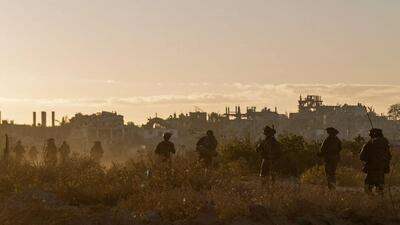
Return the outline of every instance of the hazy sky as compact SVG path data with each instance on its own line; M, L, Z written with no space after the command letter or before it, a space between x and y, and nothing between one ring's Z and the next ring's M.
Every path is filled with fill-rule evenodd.
M363 102L368 105L374 105L379 112L384 112L391 103L400 102L400 0L334 0L330 1L320 0L275 0L142 0L0 0L0 109L4 117L22 123L31 123L31 111L55 110L58 116L71 115L79 111L89 113L101 110L115 110L125 115L127 121L143 122L157 112L161 116L193 110L195 105L207 111L224 111L225 104L232 106L236 104L277 107L282 112L296 110L298 95L321 94L327 104Z

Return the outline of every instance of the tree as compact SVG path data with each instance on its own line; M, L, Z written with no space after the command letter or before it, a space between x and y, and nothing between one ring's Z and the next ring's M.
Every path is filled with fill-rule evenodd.
M400 119L400 103L396 103L398 104L391 105L389 109L388 114L391 119L398 120Z

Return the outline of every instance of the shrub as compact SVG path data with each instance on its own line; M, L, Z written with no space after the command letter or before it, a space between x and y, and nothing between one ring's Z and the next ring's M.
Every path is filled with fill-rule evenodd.
M303 137L298 135L290 134L285 134L278 137L281 144L283 152L282 157L279 161L277 171L283 175L288 176L293 176L297 177L301 175L305 170L314 166L321 162L317 155L317 151L319 148L319 144L315 142L307 143Z
M351 152L353 155L358 156L359 153L363 146L366 142L366 141L362 136L358 135L358 136L354 138L354 139L350 141L346 140L343 141L342 146L345 149Z
M250 172L254 172L258 170L261 160L259 154L255 151L257 144L252 142L249 136L241 138L236 138L226 143L221 145L219 149L221 159L223 164L229 168L235 168L240 169L244 172L245 171Z

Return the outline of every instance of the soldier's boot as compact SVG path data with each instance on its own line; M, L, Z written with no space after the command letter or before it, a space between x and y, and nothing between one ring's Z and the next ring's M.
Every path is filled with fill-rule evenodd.
M376 190L377 194L382 195L384 194L384 185L382 184L380 184L376 186Z
M337 189L336 188L336 179L335 175L329 174L328 176L327 174L327 179L328 189L333 190Z
M331 190L336 190L336 183L332 182L328 182L328 189Z
M368 184L367 184L364 185L364 190L366 194L371 195L373 194L372 190L373 188L373 186Z

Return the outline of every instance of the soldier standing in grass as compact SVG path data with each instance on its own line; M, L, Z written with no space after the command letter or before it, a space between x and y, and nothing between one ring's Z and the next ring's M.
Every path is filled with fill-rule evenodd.
M23 161L25 152L25 149L20 140L18 140L16 145L13 150L15 154L15 157L16 163L21 163Z
M164 140L160 142L157 146L155 150L155 154L159 156L160 156L161 159L165 161L170 160L171 156L171 154L175 154L176 151L175 148L174 144L170 141L171 136L172 138L172 133L166 132L165 134L164 132L163 138Z
M257 146L256 151L261 154L262 160L260 172L260 176L268 179L264 179L263 182L267 181L268 180L274 180L274 167L277 161L280 157L282 153L280 144L276 139L275 137L276 131L275 129L268 126L267 125L264 129L264 131L265 139Z
M51 138L47 140L47 142L46 146L44 150L44 160L45 164L50 165L56 165L57 163L57 156L58 150L56 146L55 141L53 138Z
M59 150L60 156L61 164L65 163L68 159L70 155L71 152L70 147L66 141L63 141L63 142Z
M38 153L39 153L36 147L37 146L31 146L31 147L28 152L29 157L31 161L35 162L37 161Z
M95 141L93 146L90 151L90 157L97 162L100 163L101 160L104 154L104 149L103 151L102 145L100 141Z
M388 140L385 138L381 129L374 128L370 130L370 134L371 139L365 144L360 153L360 160L364 162L364 166L363 170L367 175L365 181L365 192L368 194L372 194L373 188L375 187L377 193L382 194L384 190L384 175L390 172L390 161L392 157Z
M210 167L212 165L213 159L213 158L217 156L218 153L217 153L216 149L218 145L218 141L216 139L212 130L208 130L205 137L200 138L196 145L196 151L198 152L200 161L204 163L206 167Z
M328 136L324 141L321 147L319 155L320 156L324 158L325 166L325 171L328 184L328 188L332 190L336 189L336 171L338 163L340 160L340 152L342 149L342 144L340 140L337 136L339 132L338 130L332 127L330 127L326 129Z

